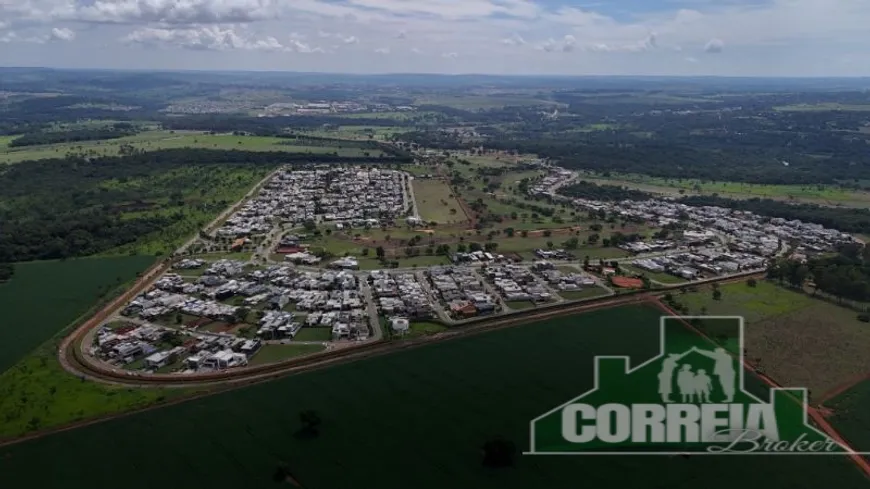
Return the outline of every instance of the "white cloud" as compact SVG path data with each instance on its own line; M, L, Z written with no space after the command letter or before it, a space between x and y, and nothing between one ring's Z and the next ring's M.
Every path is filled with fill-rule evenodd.
M235 27L209 26L179 29L151 28L144 28L135 30L122 39L125 43L168 47L175 46L187 49L224 51L233 50L243 50L277 52L293 51L303 53L317 52L317 48L312 48L297 40L291 40L287 46L283 45L274 36L267 36L259 38L247 36L239 33Z
M454 59L458 57L459 56L458 53L454 52L449 52L445 53L441 53L443 54L441 55L443 58Z
M576 38L572 35L568 35L564 36L561 48L563 52L570 52L574 50L576 42Z
M407 35L407 31L403 30L400 30L396 36L397 39L406 39L408 34Z
M277 0L95 0L92 4L79 6L75 11L75 18L84 21L116 23L206 24L227 23L239 23L276 18L279 14L279 4Z
M526 45L527 41L523 37L517 33L513 33L510 37L502 39L501 42L503 44L513 46L517 46Z
M715 38L708 41L705 46L704 49L705 52L714 54L721 53L723 50L724 44L722 40Z
M359 44L360 40L355 36L348 36L350 37L343 38L342 41L345 44Z
M391 52L390 48L386 47L382 47L374 50L375 53L380 54L388 54Z
M690 63L697 63L700 61L696 58L692 57L686 57L685 60L686 61Z
M52 40L68 42L74 40L76 37L76 33L68 28L53 28L51 31L50 37Z

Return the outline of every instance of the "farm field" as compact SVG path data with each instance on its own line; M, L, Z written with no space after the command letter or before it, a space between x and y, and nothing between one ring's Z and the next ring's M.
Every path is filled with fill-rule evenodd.
M423 221L434 221L440 224L447 224L465 221L467 217L448 184L442 180L430 179L422 180L417 178L413 182L414 197L419 207L418 211Z
M116 156L122 145L130 145L138 149L149 151L163 149L186 148L221 149L225 150L234 149L250 151L282 151L296 153L336 153L340 156L353 157L364 156L367 151L371 157L382 156L382 151L371 149L362 149L357 146L361 143L348 142L344 145L340 144L333 146L309 146L292 144L292 140L272 137L250 136L237 136L229 134L217 134L213 135L196 132L147 131L136 135L116 139L11 148L7 144L0 144L0 163L16 163L21 161L51 158L62 158L68 153L87 153L93 156Z
M16 265L16 274L12 281L0 287L0 303L11 319L0 327L0 423L0 439L16 436L38 429L47 428L101 415L125 411L191 393L190 389L134 389L110 387L82 380L64 371L58 362L56 352L60 337L56 335L95 304L98 298L128 282L153 262L154 257L134 256L113 258L91 258L50 262L35 262ZM50 308L45 305L47 298L53 300Z
M867 426L870 422L867 407L870 402L870 379L858 383L832 399L824 401L824 407L833 411L826 419L859 451L870 452L870 431Z
M528 449L528 421L591 387L594 355L629 355L634 364L657 353L659 310L640 306L599 311L410 349L384 356L309 372L0 449L0 470L13 488L25 485L47 489L68 487L69 480L87 480L93 488L114 487L121 478L130 489L152 487L273 488L276 468L284 464L300 486L309 489L356 487L399 488L551 488L575 486L579 473L587 487L648 487L653 476L657 486L677 489L698 487L730 489L751 480L765 480L765 488L826 487L849 488L866 486L866 480L845 457L664 457L543 457L517 456L516 467L494 470L481 467L480 445L497 434L515 442L518 450ZM299 436L299 411L314 409L323 421L316 437ZM46 460L52 460L52 470L39 470ZM753 392L761 388L757 381L749 383ZM202 449L190 450L194 440ZM354 456L335 457L336 452Z
M870 371L870 360L865 352L870 350L870 330L865 323L857 321L857 312L760 280L754 289L743 282L721 286L722 300L715 301L709 288L702 288L696 293L675 296L676 300L689 306L690 315L742 315L745 319L745 346L747 350L747 360L762 366L770 377L787 386L808 387L811 400L848 380Z
M320 344L276 345L269 344L264 346L253 356L248 365L260 365L277 362L300 356L316 353L324 350L325 346Z
M761 198L854 207L865 207L870 205L870 192L865 192L843 189L835 185L777 185L753 184L738 182L714 182L686 179L682 180L658 178L639 175L617 175L611 178L603 178L595 176L584 177L581 179L598 184L617 185L658 194L673 196L702 194L706 195L717 194L722 197L740 199Z
M20 360L28 353L63 329L94 305L101 296L135 278L138 273L147 269L154 261L154 257L144 256L99 258L22 263L15 265L15 274L12 280L0 286L0 307L4 312L4 319L0 328L0 373Z

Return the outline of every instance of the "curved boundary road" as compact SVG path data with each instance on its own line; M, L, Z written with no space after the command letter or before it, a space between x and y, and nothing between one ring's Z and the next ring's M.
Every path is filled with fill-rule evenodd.
M270 379L303 371L351 361L462 336L595 309L647 301L658 294L684 287L708 283L741 280L760 275L758 271L675 285L653 291L637 291L615 296L609 296L580 301L565 301L529 310L469 321L455 326L452 330L432 336L427 336L398 342L372 341L355 346L296 358L272 364L246 367L211 373L182 375L174 374L138 374L111 367L96 359L84 351L89 344L92 332L126 302L149 286L168 268L169 264L165 262L150 269L131 289L114 300L63 340L58 351L58 359L65 370L77 376L100 382L124 386L187 387L210 386L225 384L240 384Z

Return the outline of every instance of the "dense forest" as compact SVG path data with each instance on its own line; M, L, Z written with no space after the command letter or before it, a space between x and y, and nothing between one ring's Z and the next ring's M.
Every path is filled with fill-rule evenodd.
M65 158L22 163L7 167L0 175L0 258L0 263L92 255L134 242L142 236L162 230L194 215L215 214L232 202L217 199L212 196L222 190L220 177L239 178L220 173L225 170L259 169L260 173L281 164L296 163L300 165L336 162L344 164L395 163L396 158L340 158L323 154L310 155L269 152L224 151L201 149L176 149L137 154L129 156L92 159Z
M14 139L7 145L10 147L18 147L86 141L115 139L137 134L137 131L130 125L126 124L126 128L118 126L89 129L80 129L64 131L41 131L28 133Z
M805 263L794 260L783 259L771 265L768 271L768 277L798 288L803 286L809 278L813 293L821 291L841 299L848 299L864 302L870 302L870 248L857 244L849 244L843 246L838 254L834 256L812 258Z

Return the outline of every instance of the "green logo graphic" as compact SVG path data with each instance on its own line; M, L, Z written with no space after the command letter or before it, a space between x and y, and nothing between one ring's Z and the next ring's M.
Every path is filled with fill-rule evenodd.
M657 356L631 368L629 357L597 356L594 363L594 387L578 397L542 415L531 422L531 447L527 454L550 455L578 454L680 455L684 454L729 455L810 454L847 455L855 453L810 424L808 417L806 388L770 388L766 400L761 399L767 388L760 380L750 375L751 389L745 384L743 357L743 320L739 317L661 317L660 344ZM685 327L684 321L700 325L719 340L720 347Z

